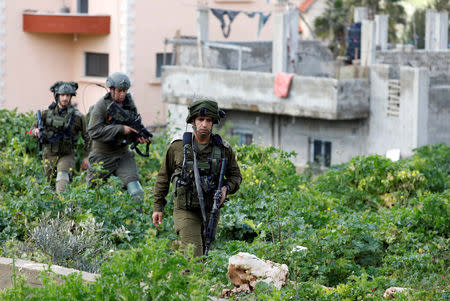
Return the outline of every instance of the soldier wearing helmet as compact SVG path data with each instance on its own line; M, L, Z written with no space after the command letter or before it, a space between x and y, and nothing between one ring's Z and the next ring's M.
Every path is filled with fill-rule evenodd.
M130 151L129 146L133 141L133 134L137 134L137 131L121 122L119 117L111 109L111 103L115 103L131 116L137 114L137 109L130 93L127 92L131 85L130 80L126 74L120 72L116 72L107 77L106 85L110 91L96 103L90 113L88 132L92 140L91 151L89 157L89 164L87 180L90 185L94 185L97 178L105 179L112 175L119 177L122 182L122 188L126 188L135 201L137 206L143 201L144 196L144 192L139 182L138 171L133 152ZM100 173L95 166L101 164L104 172ZM148 143L148 139L142 138L138 138L140 143Z
M49 88L53 94L55 100L47 109L42 111L41 118L43 124L42 133L41 133L38 126L39 120L35 121L30 132L33 136L37 137L41 134L44 147L42 156L44 169L48 182L55 186L56 192L60 193L65 191L72 178L72 172L75 167L75 149L79 136L83 137L85 148L85 155L82 166L87 166L87 157L89 141L89 137L87 134L86 123L82 114L72 105L71 100L73 96L76 96L76 91L78 88L78 84L74 82L68 82L58 81Z
M188 108L187 123L192 125L193 133L187 132L183 135L183 139L174 140L169 147L162 165L157 177L154 189L154 211L152 216L153 224L157 227L161 224L167 196L171 182L173 189L174 209L173 213L175 230L180 237L183 246L194 244L194 256L202 256L204 249L202 205L204 207L207 220L212 207L214 193L217 189L222 157L227 159L227 165L223 184L221 188L221 195L220 206L224 202L226 195L235 193L239 188L242 178L234 153L230 145L217 134L213 134L213 125L218 124L225 114L214 100L204 98L194 101ZM204 204L201 204L195 181L194 171L195 165L197 167Z

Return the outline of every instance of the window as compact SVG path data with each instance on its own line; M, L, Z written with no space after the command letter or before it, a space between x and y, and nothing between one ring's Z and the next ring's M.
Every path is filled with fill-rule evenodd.
M157 78L161 77L162 71L162 66L165 65L171 65L172 63L172 53L165 53L165 57L164 58L164 53L157 53L156 56L156 76Z
M78 0L78 13L88 13L88 0Z
M253 142L253 134L251 131L245 130L233 130L233 136L238 136L239 140L238 141L238 145L251 145Z
M109 70L109 56L108 54L100 53L92 53L86 52L85 55L85 75L88 76L93 76L104 77L108 76Z
M331 150L332 146L331 142L327 141L324 141L316 139L311 139L310 146L311 152L310 150L311 155L311 159L310 157L311 162L316 162L323 166L329 167L331 164Z

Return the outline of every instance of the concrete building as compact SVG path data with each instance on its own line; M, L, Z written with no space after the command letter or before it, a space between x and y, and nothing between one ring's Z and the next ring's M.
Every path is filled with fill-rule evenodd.
M177 65L164 67L162 81L162 95L171 113L170 127L185 130L184 118L188 105L197 95L215 98L227 113L232 124L232 133L238 135L242 144L256 143L263 145L272 145L298 153L294 164L304 167L308 162L317 161L326 166L345 162L357 155L370 154L385 154L393 149L402 157L410 156L414 148L427 144L441 142L450 144L450 54L449 50L414 52L387 50L381 44L378 51L374 42L377 34L381 37L380 28L387 30L387 26L379 26L377 30L372 20L364 31L362 41L372 41L365 47L367 64L360 66L348 66L354 73L347 73L328 57L326 49L320 43L305 45L312 42L299 41L297 51L298 58L316 54L316 62L314 66L299 68L303 60L298 59L288 97L279 99L274 93L275 71L287 71L289 54L286 49L288 42L284 39L292 12L279 12L274 14L274 35L272 43L233 43L233 49L224 49L228 44L205 47L203 51L209 61L207 66L199 67L197 47L185 44L179 48L180 61ZM261 66L271 59L271 68L265 65L257 70L253 66ZM317 73L323 64L325 71ZM285 57L272 55L275 51Z
M199 3L207 8L231 9L249 12L263 12L266 17L274 7L265 0L223 1L172 0L168 1L124 0L24 0L18 1L0 0L0 109L17 109L22 112L41 109L51 103L52 97L49 88L56 80L71 80L79 83L78 95L74 100L83 113L104 94L105 90L95 84L104 84L108 73L119 71L127 73L132 81L131 91L146 125L165 123L167 119L167 106L161 100L160 68L162 63L163 52L167 51L169 56L174 52L172 47L165 49L164 39L174 37L177 33L181 36L196 36L196 8ZM223 36L220 23L217 18L211 17L208 33L211 39L219 41L238 41L253 40L257 37L259 19L248 17L242 12L233 21L228 39ZM270 40L272 35L270 16L259 32L259 40Z

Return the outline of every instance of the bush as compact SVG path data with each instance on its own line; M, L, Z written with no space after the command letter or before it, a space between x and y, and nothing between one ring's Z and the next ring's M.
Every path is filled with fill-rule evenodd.
M157 232L150 230L153 199L152 189L169 141L167 133L161 133L153 139L150 159L136 157L146 198L142 204L135 204L116 177L92 190L85 183L85 173L75 170L73 182L64 194L56 195L46 183L41 163L37 155L36 141L25 134L33 121L34 116L3 110L0 114L0 128L4 133L0 139L0 252L3 256L15 256L43 262L51 261L86 270L101 270L102 275L95 284L83 284L79 276L69 276L61 286L50 276L45 276L45 287L41 289L28 288L17 276L13 288L0 293L0 299L12 300L35 299L137 299L168 299L191 300L205 300L208 294L217 296L223 288L230 285L226 275L228 258L239 252L249 252L261 258L288 265L290 273L288 284L280 290L260 283L253 294L236 297L251 300L381 300L384 290L391 286L408 287L408 291L396 298L400 300L440 300L448 298L448 267L450 263L448 244L449 224L449 146L443 144L418 148L414 157L393 162L381 156L360 156L343 165L333 167L317 177L297 173L291 159L296 155L275 148L252 145L234 148L243 176L241 188L222 208L217 237L207 259L195 260L177 251L171 213L174 204L167 204L166 216ZM308 247L306 251L293 251L298 246ZM44 238L48 235L54 237L50 243ZM321 285L334 286L329 290Z

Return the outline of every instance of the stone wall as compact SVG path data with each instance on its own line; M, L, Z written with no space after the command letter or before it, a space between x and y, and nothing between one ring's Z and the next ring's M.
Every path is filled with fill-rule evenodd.
M34 262L26 260L16 259L13 264L13 259L9 258L0 257L0 289L8 288L12 286L11 279L13 272L14 266L16 270L16 273L24 276L27 280L26 284L33 287L37 287L42 286L42 280L39 276L41 272L49 269L48 265ZM55 265L53 265L49 268L58 276L66 276L73 273L81 273L83 281L92 282L100 275L80 271Z
M431 76L438 76L442 74L450 74L450 51L446 50L438 51L432 51L409 49L411 50L400 50L378 51L376 53L376 60L377 64L387 64L398 69L398 66L423 67L429 70Z

